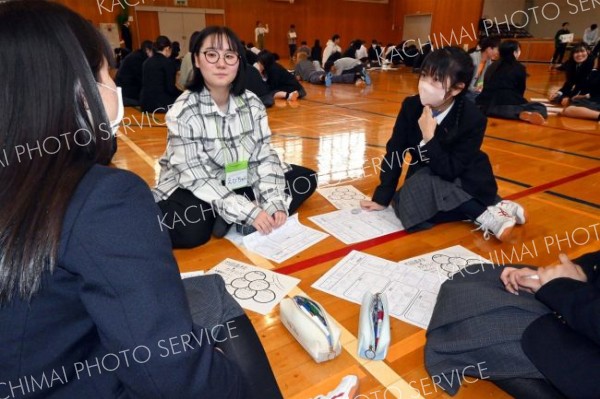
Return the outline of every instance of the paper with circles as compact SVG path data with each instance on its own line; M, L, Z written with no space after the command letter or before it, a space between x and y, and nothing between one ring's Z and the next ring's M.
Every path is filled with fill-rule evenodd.
M360 208L360 201L370 199L352 185L342 185L340 186L318 188L316 191L328 200L333 205L338 209L349 209Z
M251 265L227 258L211 269L208 273L221 275L225 282L227 290L240 305L245 309L250 310L265 315L271 312L274 307L299 283L300 279L277 273Z
M431 318L441 284L466 266L488 264L487 260L461 246L453 246L398 262L384 259L358 251L352 251L311 286L311 287L360 305L365 292L375 293L384 292L387 296L390 315L411 324L426 329Z

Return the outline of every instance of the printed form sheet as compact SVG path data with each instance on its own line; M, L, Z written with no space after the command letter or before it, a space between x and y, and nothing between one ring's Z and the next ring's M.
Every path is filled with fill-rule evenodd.
M397 263L358 251L354 251L349 254L312 285L312 287L360 305L365 292L375 293L380 292L386 293L391 315L410 324L426 329L430 321L441 284L449 277L443 266L450 269L449 264L456 271L468 264L468 262L460 263L459 267L452 263L438 263L432 260L434 256L440 261L456 258L458 254L479 263L484 259L460 246L446 249L419 256Z
M262 235L258 231L242 238L244 245L247 249L275 262L281 263L313 245L329 236L322 232L308 227L301 224L298 219L298 214L289 217L284 225L267 235Z
M310 220L341 241L348 245L364 241L400 231L404 229L400 221L396 216L392 208L388 206L385 210L368 212L360 209L344 209L321 215L309 217Z
M328 200L333 205L338 209L356 209L360 208L360 201L370 199L352 185L343 185L341 186L318 188L316 191Z
M251 265L234 260L228 258L221 262L207 273L221 275L225 281L226 289L243 308L265 315L271 312L274 307L299 283L300 279L277 273Z

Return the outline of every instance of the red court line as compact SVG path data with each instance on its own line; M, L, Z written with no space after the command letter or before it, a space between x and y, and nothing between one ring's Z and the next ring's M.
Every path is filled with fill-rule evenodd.
M343 257L353 250L365 250L408 235L407 231L402 231L394 233L348 246L320 255L285 266L273 270L276 272L288 275L334 259ZM535 194L563 184L571 182L596 173L600 171L600 166L547 183L518 192L508 196L505 198L512 200Z
M547 183L524 190L520 192L515 193L506 197L506 199L512 200L517 199L547 190L560 185L574 181L579 179L596 173L600 171L600 166L588 170Z

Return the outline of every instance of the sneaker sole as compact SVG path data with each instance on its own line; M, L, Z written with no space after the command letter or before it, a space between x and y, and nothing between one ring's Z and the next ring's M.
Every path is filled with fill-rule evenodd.
M528 213L525 209L521 207L517 212L515 216L516 222L517 224L521 225L525 224L528 219ZM519 211L522 210L522 212Z
M519 114L519 119L523 121L525 121L534 125L543 125L547 122L546 121L543 116L539 113L535 112L530 112L524 111Z

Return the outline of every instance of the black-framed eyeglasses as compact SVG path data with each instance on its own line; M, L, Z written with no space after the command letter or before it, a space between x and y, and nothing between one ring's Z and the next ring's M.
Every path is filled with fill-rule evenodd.
M208 63L215 64L219 61L222 56L224 61L227 65L233 66L237 64L240 60L240 56L236 52L230 51L225 52L221 55L218 51L214 50L207 50L202 52L205 58Z

